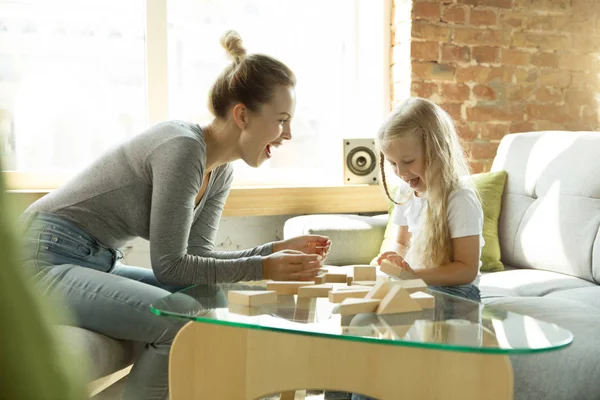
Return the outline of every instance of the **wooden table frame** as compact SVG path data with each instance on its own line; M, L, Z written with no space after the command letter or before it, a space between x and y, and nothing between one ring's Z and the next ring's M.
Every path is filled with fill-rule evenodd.
M275 393L287 392L299 389L328 389L360 393L383 400L403 398L410 399L474 399L511 400L513 396L513 370L507 355L471 353L372 343L283 332L243 328L209 323L189 322L178 333L171 348L169 374L170 400L212 399L217 400L252 400Z

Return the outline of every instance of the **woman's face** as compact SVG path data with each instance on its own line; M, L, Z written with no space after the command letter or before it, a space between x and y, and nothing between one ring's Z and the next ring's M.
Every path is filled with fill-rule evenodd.
M250 167L258 167L266 160L271 158L276 148L280 147L284 140L291 140L291 120L294 114L295 108L295 92L293 87L278 86L274 91L272 100L268 103L262 104L257 112L248 111L246 122L241 134L240 143L242 154L242 158Z

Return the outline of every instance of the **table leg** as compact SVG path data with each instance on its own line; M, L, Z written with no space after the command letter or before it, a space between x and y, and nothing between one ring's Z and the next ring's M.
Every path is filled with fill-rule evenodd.
M304 400L306 395L306 391L304 390L299 390L297 391L290 391L282 392L280 396L279 400Z
M271 394L303 389L320 389L339 390L363 394L383 400L403 398L412 399L470 399L511 400L513 396L513 372L508 356L460 352L371 343L344 339L268 331L205 323L191 322L183 327L176 337L171 350L169 374L171 400L211 399L252 400Z

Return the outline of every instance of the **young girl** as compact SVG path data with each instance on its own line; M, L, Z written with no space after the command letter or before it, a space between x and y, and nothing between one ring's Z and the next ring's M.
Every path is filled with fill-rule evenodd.
M448 114L432 102L419 98L409 98L398 105L383 124L375 139L380 150L380 166L384 188L389 199L396 204L391 217L397 227L396 240L392 248L377 257L378 264L388 260L418 276L432 289L480 302L480 294L477 285L480 264L480 254L483 243L482 231L483 221L483 212L475 190L469 180L469 170L452 121ZM397 192L395 201L391 198L386 181L384 169L386 158L394 172L403 182ZM346 399L350 396L337 392L333 392L324 399ZM359 394L352 394L352 400L364 400L369 399Z
M469 169L452 121L448 114L432 102L419 98L409 98L397 106L379 131L377 138L381 151L381 168L383 184L387 195L396 205L392 217L397 227L397 240L393 248L381 254L377 260L379 264L386 259L413 273L426 282L429 288L480 302L480 294L477 286L479 274L481 249L484 243L482 235L483 211L476 192L469 178ZM384 163L386 159L403 183L396 195L396 201L391 199L385 178Z
M330 246L328 238L314 234L265 244L249 250L226 252L214 251L214 241L220 217L232 183L232 161L242 159L250 166L257 167L270 157L272 150L291 139L290 123L295 109L295 76L289 68L278 60L259 54L247 55L238 34L232 31L223 35L222 44L235 61L220 74L207 97L215 120L205 126L178 121L160 123L105 154L67 184L33 204L25 213L25 267L46 295L61 297L72 312L79 326L111 337L145 344L130 373L124 395L125 399L165 399L168 395L168 360L171 343L183 322L155 316L149 310L150 304L167 295L171 287L265 279L284 280L313 280ZM118 248L136 236L149 239L152 270L120 265Z

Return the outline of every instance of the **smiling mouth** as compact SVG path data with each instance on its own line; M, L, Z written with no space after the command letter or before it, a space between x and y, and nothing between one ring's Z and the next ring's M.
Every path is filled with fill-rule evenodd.
M269 143L266 147L266 153L268 158L271 158L273 153L274 149L279 148L281 145L281 143Z
M405 181L410 185L410 187L414 189L415 188L419 185L420 181L420 178L418 177Z

